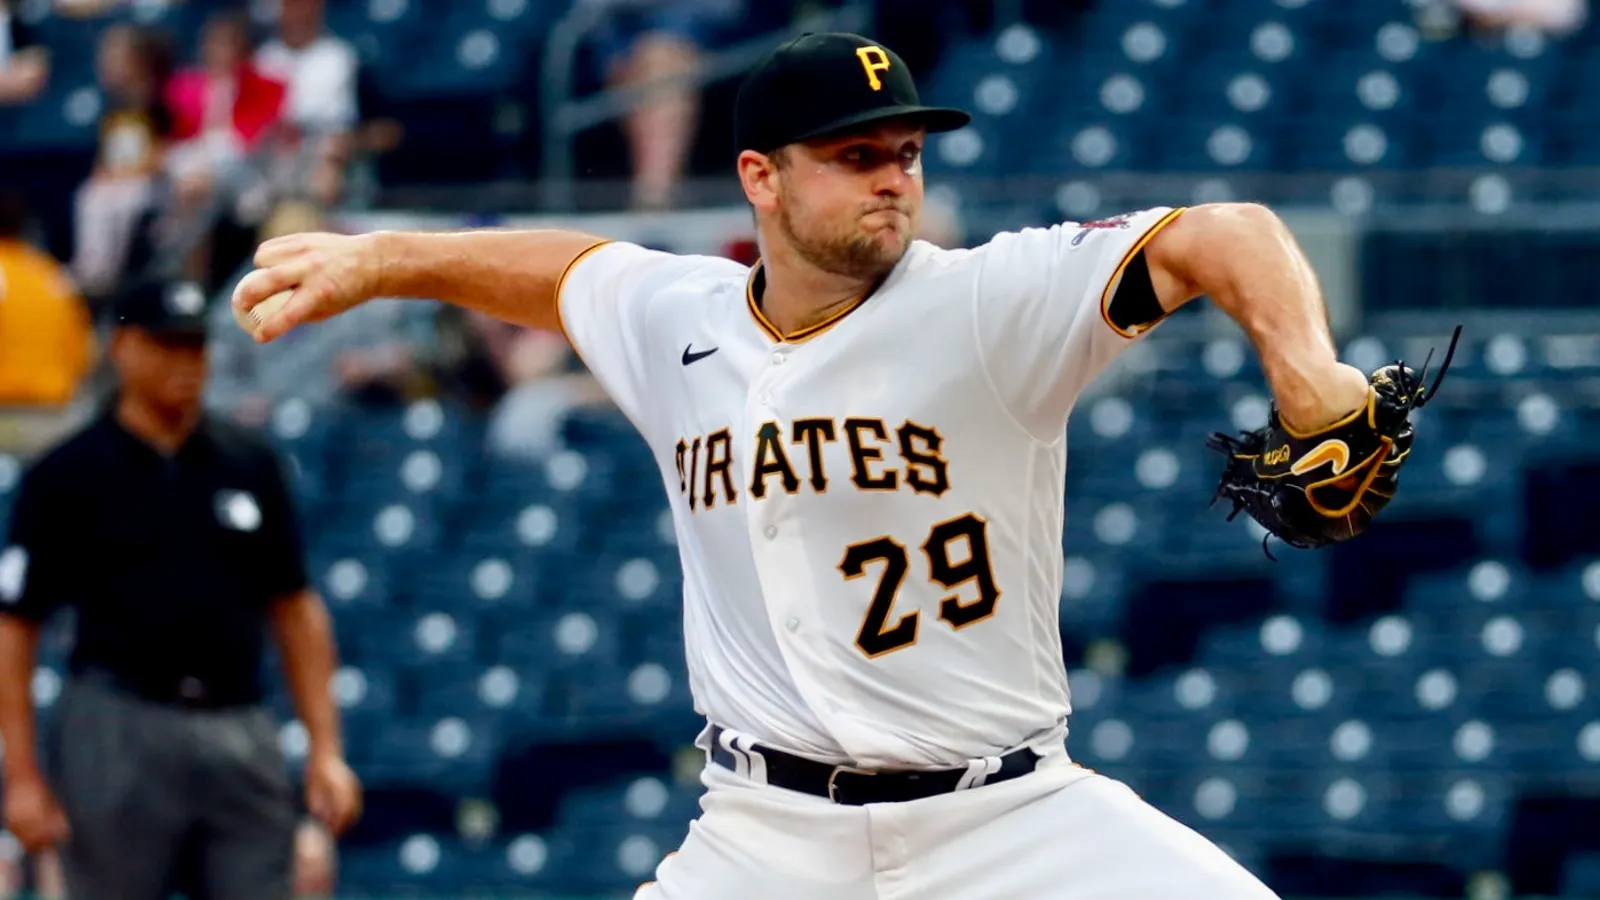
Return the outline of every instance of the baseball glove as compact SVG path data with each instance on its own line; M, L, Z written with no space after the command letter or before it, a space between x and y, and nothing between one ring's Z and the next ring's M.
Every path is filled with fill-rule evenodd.
M1398 361L1371 373L1368 403L1340 421L1305 435L1285 427L1274 403L1266 426L1234 436L1213 432L1206 444L1228 458L1212 505L1223 499L1233 501L1229 522L1243 510L1267 530L1266 538L1275 537L1296 548L1312 549L1347 540L1361 534L1395 494L1398 474L1412 447L1414 431L1409 414L1433 398L1449 366L1461 330L1458 325L1433 385L1424 386L1432 351L1419 374Z

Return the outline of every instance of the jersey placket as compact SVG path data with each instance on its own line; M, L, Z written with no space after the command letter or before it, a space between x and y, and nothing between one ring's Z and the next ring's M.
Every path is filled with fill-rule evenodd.
M771 626L791 676L805 703L827 728L829 708L827 686L818 682L813 660L824 650L811 644L825 638L816 604L814 576L810 569L798 505L805 487L792 494L784 489L780 476L768 475L763 498L758 499L747 490L754 485L755 454L748 455L743 466L746 489L745 518L757 576ZM780 344L771 346L760 369L750 381L745 410L747 433L756 434L766 422L777 423L780 435L787 436L789 416L784 412L783 388L803 375L804 360L795 358L796 346ZM793 464L792 447L783 447Z

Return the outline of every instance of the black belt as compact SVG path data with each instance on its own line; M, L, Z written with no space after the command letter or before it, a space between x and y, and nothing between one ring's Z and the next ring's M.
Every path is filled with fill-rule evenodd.
M967 768L920 771L890 770L863 770L847 766L828 764L800 757L758 744L751 744L746 752L759 753L765 764L766 784L829 799L837 804L848 805L909 801L954 792L968 772ZM1000 758L999 768L971 786L995 784L1032 773L1042 757L1030 748L1020 748ZM710 755L713 762L736 772L740 770L738 757L723 746L724 728L712 726Z
M193 677L175 678L137 676L95 664L87 664L70 673L72 678L111 689L150 703L181 709L204 711L220 711L261 705L262 699L258 692L252 690L222 689L204 683Z

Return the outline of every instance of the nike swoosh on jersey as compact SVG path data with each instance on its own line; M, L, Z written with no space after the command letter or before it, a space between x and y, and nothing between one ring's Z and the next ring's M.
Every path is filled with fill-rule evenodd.
M705 351L697 352L692 352L692 343L685 348L682 357L682 365L687 366L717 352L719 348L715 347Z
M1291 466L1291 472L1297 476L1315 469L1327 462L1333 462L1333 475L1342 474L1350 463L1350 454L1348 446L1341 440L1329 438L1304 455Z

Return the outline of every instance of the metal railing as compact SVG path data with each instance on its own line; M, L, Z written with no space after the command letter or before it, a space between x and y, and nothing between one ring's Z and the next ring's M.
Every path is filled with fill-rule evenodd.
M574 138L584 130L621 117L651 102L659 92L688 86L699 87L740 74L753 66L767 51L782 41L806 31L862 31L869 27L872 15L866 3L852 0L839 8L806 16L789 26L706 54L694 72L638 87L609 89L585 98L574 98L575 62L580 47L622 4L611 0L577 3L552 29L546 41L540 87L543 122L543 200L546 209L561 210L573 208L576 170L573 148Z

